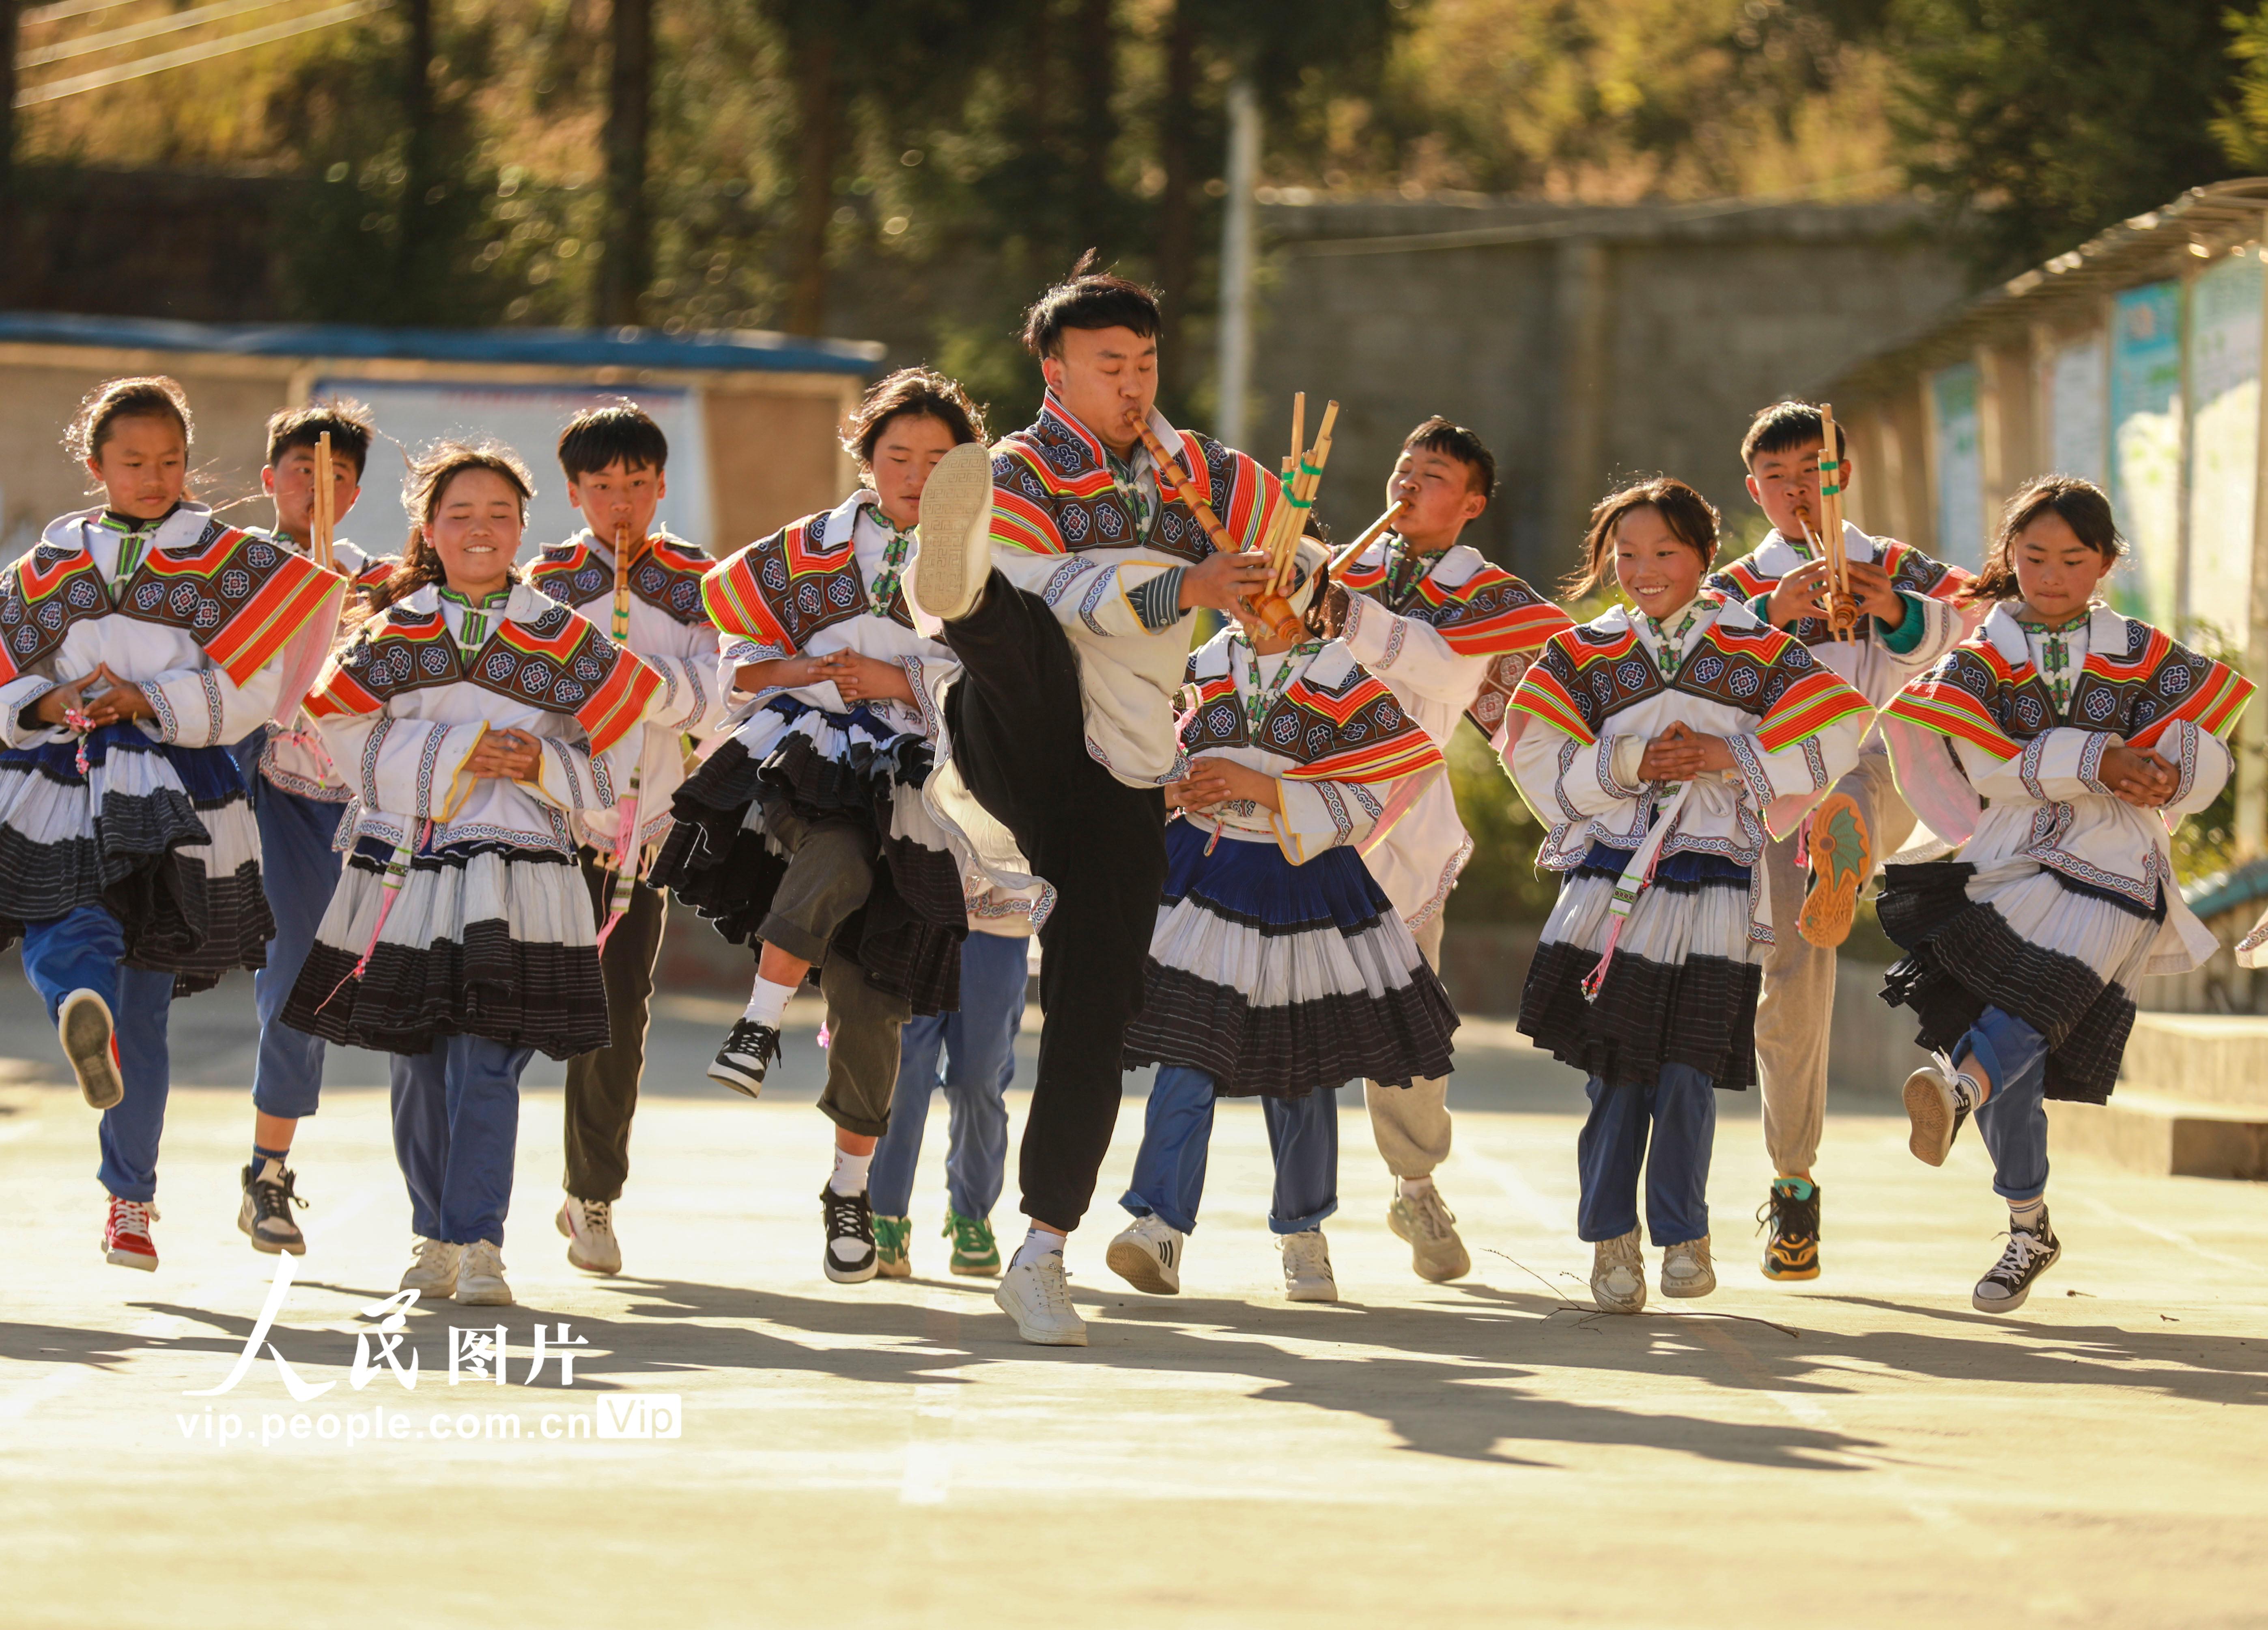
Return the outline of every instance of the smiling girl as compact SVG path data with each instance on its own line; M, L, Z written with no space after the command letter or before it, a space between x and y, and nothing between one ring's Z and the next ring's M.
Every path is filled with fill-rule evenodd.
M1629 602L1550 638L1512 697L1504 730L1505 759L1526 801L1550 830L1537 863L1565 876L1524 990L1518 1027L1563 1061L1586 1072L1592 1110L1579 1142L1580 1237L1594 1244L1592 1290L1602 1310L1637 1313L1646 1297L1636 1206L1642 1162L1653 1241L1663 1249L1662 1294L1690 1298L1714 1289L1705 1191L1715 1120L1714 1089L1744 1089L1755 1077L1754 1018L1771 917L1759 862L1768 838L1789 832L1853 762L1870 711L1856 691L1819 665L1796 638L1763 624L1742 602L1701 586L1719 542L1717 512L1686 483L1659 477L1610 495L1593 510L1585 566L1567 585L1571 601L1615 582Z
M88 1103L102 1110L100 1178L110 1198L102 1245L111 1264L153 1270L156 1165L168 1092L167 1016L173 995L209 988L227 969L260 967L274 926L261 886L258 837L241 775L225 748L268 721L291 718L335 624L343 580L262 537L224 526L185 496L191 431L187 400L171 379L114 380L88 397L66 439L105 497L103 504L51 522L38 545L0 573L0 947L21 940L26 974L40 992Z
M2233 771L2228 739L2254 687L2234 671L2102 605L2097 593L2122 553L2109 500L2098 487L2074 476L2043 476L2012 498L1971 599L1992 608L1975 633L1890 701L1883 722L1900 788L1953 859L1888 867L1878 911L1883 929L1908 955L1887 977L1884 999L1911 1008L1939 1064L1913 1073L1904 1088L1914 1154L1940 1166L1964 1120L1975 1116L2011 1216L2007 1247L1971 1293L1979 1311L2014 1311L2061 1252L2045 1207L2047 1097L2102 1103L2116 1082L2141 976L2188 971L2217 948L2174 884L2170 828L2212 802Z
M577 865L572 816L613 806L662 685L659 676L579 616L519 580L513 567L533 489L526 467L505 447L442 443L412 466L404 498L415 526L401 564L375 596L376 611L323 672L307 708L353 788L347 867L284 1012L285 1023L325 1040L390 1052L395 1146L409 1192L418 1254L401 1287L476 1305L510 1303L500 1253L512 1177L520 1074L536 1050L563 1060L608 1044L609 1032L589 896Z

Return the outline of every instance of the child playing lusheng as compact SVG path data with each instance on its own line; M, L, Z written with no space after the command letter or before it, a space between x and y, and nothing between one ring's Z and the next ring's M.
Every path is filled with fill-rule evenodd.
M182 501L191 433L188 403L171 379L112 380L86 400L68 441L105 493L105 505L59 518L0 580L0 947L21 939L26 974L41 996L88 1103L102 1110L100 1178L110 1198L102 1244L111 1264L153 1270L156 1166L168 1093L167 1019L173 995L209 988L227 969L260 967L275 927L261 886L259 837L242 778L227 749L266 721L291 718L336 627L344 581L263 537L220 525L205 507Z
M1344 638L1351 654L1384 684L1446 754L1462 718L1491 739L1503 721L1506 703L1542 642L1571 623L1557 606L1458 539L1491 500L1496 481L1495 458L1475 432L1436 416L1408 434L1388 485L1388 501L1400 508L1394 528L1350 564L1336 586L1344 591ZM1366 1107L1378 1151L1396 1181L1387 1219L1393 1232L1410 1245L1414 1272L1432 1281L1453 1280L1469 1271L1470 1259L1434 1177L1451 1148L1452 1125L1444 1079L1425 1079L1406 1088L1366 1084ZM1387 841L1366 849L1366 862L1410 929L1428 963L1438 967L1447 900L1472 849L1447 776L1435 779Z
M587 522L583 532L543 551L528 573L532 586L591 618L661 676L666 690L645 726L635 768L611 809L582 811L575 816L582 869L601 929L600 965L609 1012L610 1044L571 1060L565 1081L565 1199L556 1220L571 1265L595 1274L620 1272L622 1259L611 1214L627 1177L629 1138L642 1074L653 976L665 923L664 893L642 880L644 856L670 825L670 800L685 778L685 738L703 742L719 727L727 704L716 675L718 634L701 602L700 580L713 563L692 544L652 528L666 490L666 439L650 415L622 400L575 415L560 437L557 451L570 499ZM618 534L630 541L626 563L614 553ZM622 822L634 814L637 827L625 843Z
M902 588L928 474L953 446L982 441L981 418L958 383L923 369L904 369L878 382L860 405L845 443L869 481L834 512L808 517L742 550L710 573L703 587L738 711L735 732L676 796L677 825L654 874L732 940L761 943L751 999L708 1072L718 1082L755 1097L777 1055L786 1001L816 966L832 1036L821 1110L836 1125L834 1169L821 1191L824 1273L837 1283L870 1280L878 1270L868 1176L876 1140L887 1128L905 1020L954 1008L966 918L961 863L918 796L939 744L933 688L954 663L948 650L916 631Z
M1767 1195L1764 1274L1778 1280L1818 1277L1821 1192L1813 1173L1823 1126L1837 948L1848 936L1857 900L1880 859L1904 845L1915 821L1896 788L1880 736L1870 731L1855 765L1812 814L1806 832L1788 834L1767 846L1765 864L1773 941L1764 954L1755 1030L1765 1142L1776 1172ZM1949 651L1969 625L1955 601L1970 576L1893 540L1872 538L1846 521L1843 530L1851 591L1861 614L1849 640L1835 639L1822 603L1830 564L1816 545L1821 517L1820 463L1825 421L1816 406L1787 401L1759 411L1742 442L1749 492L1774 527L1754 552L1710 575L1708 586L1746 601L1751 613L1800 641L1820 664L1852 685L1874 709ZM1839 481L1848 489L1853 466L1842 457ZM1799 855L1808 840L1810 879Z
M243 1172L239 1225L257 1251L304 1254L306 1243L292 1212L306 1203L296 1194L296 1173L287 1165L298 1120L317 1112L326 1044L283 1022L280 1016L337 883L342 861L333 844L350 788L331 763L316 728L302 712L291 731L264 725L234 749L258 824L264 890L276 927L253 984L261 1032L253 1086L254 1121L252 1159ZM342 519L356 503L375 429L361 403L327 401L280 410L269 418L262 487L275 505L269 539L305 555L311 551L320 439L328 434L332 450L330 513ZM359 591L376 586L395 564L391 557L371 557L348 540L332 540L333 563Z
M2135 1010L2132 992L2139 977L2190 970L2218 948L2174 886L2169 828L2210 804L2233 771L2228 737L2254 688L2243 677L2095 598L2122 551L2108 498L2084 479L2052 476L2036 479L2010 499L1983 572L1967 596L1991 609L1977 631L1892 701L1883 720L1900 786L1930 830L1957 850L1946 860L1889 867L1878 911L1884 931L1909 954L1887 976L1883 999L1914 1010L1920 1041L1941 1063L1914 1072L1904 1088L1915 1155L1940 1166L1963 1120L1975 1115L2011 1219L2007 1249L1971 1293L1976 1309L2013 1312L2062 1250L2048 1218L2045 1097L2103 1103L2113 1088Z
M1595 1245L1591 1288L1602 1311L1638 1313L1646 1295L1635 1201L1643 1160L1653 1240L1664 1250L1660 1289L1670 1297L1704 1296L1714 1288L1706 1197L1718 1089L1743 1089L1754 1077L1753 1027L1763 948L1771 942L1759 873L1769 837L1787 833L1852 765L1871 712L1859 694L1819 665L1796 638L1766 627L1740 603L1701 586L1718 544L1718 514L1691 486L1665 476L1613 493L1593 510L1584 569L1568 585L1571 599L1594 592L1611 574L1631 602L1552 638L1513 697L1506 726L1505 757L1524 800L1550 830L1537 863L1566 874L1525 985L1518 1027L1559 1059L1586 1072L1592 1110L1579 1142L1579 1236Z
M662 693L662 680L587 621L518 579L512 568L534 486L523 463L502 446L441 443L413 465L403 498L416 528L368 623L325 669L309 704L335 763L351 769L357 796L346 869L284 1014L285 1022L315 1036L389 1052L394 1144L409 1193L417 1255L401 1287L479 1306L512 1302L500 1252L512 1188L520 1076L536 1050L562 1060L607 1045L610 1036L588 892L576 867L572 817L614 804L644 741L637 730Z
M1291 605L1310 625L1295 641L1242 618L1191 656L1180 739L1190 769L1167 793L1182 817L1167 828L1168 870L1148 961L1144 1006L1126 1034L1127 1066L1159 1065L1125 1207L1136 1220L1110 1243L1108 1264L1139 1290L1176 1294L1186 1235L1195 1228L1217 1098L1261 1095L1277 1173L1270 1219L1291 1301L1336 1301L1336 1286L1321 1224L1337 1209L1336 1089L1352 1076L1396 1087L1448 1074L1456 1016L1441 984L1355 846L1395 823L1446 771L1438 746L1341 643L1316 633L1328 555L1319 543L1302 539Z

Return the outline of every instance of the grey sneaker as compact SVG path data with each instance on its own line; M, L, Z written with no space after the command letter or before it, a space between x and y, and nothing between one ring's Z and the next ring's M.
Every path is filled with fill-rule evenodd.
M1413 1197L1402 1196L1398 1191L1389 1207L1387 1219L1392 1233L1411 1246L1413 1272L1430 1282L1443 1282L1461 1278L1470 1271L1470 1258L1456 1230L1454 1216L1445 1205L1436 1184Z
M242 1194L238 1224L256 1250L266 1254L305 1255L305 1237L291 1213L294 1206L304 1209L309 1202L295 1195L296 1175L281 1162L270 1159L244 1168L240 1179Z
M59 1039L89 1107L100 1110L114 1107L123 1098L123 1087L115 1044L114 1018L105 999L92 990L81 989L68 993L59 1006L57 1025Z
M993 501L991 456L982 443L964 443L948 451L931 470L919 498L918 549L910 573L910 595L921 610L946 623L966 616L980 603L991 567L990 542Z
M1660 1287L1664 1295L1681 1299L1705 1296L1718 1287L1711 1257L1709 1236L1705 1235L1696 1240L1674 1243L1664 1248Z
M1601 1311L1633 1315L1644 1309L1646 1292L1639 1228L1634 1228L1622 1237L1594 1243L1594 1263L1590 1282L1595 1302Z

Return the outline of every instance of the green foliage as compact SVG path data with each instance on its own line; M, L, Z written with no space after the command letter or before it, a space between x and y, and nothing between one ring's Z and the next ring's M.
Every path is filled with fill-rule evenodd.
M2069 248L2117 221L2158 206L2187 188L2236 173L2213 122L2237 81L2220 0L1892 0L1890 33L1902 70L1896 119L1903 159L1911 178L1937 193L1984 269L2005 275Z
M1460 726L1447 756L1459 812L1475 848L1447 907L1450 920L1460 923L1542 922L1557 896L1558 877L1537 872L1534 859L1546 833L1513 785L1499 759L1475 728Z

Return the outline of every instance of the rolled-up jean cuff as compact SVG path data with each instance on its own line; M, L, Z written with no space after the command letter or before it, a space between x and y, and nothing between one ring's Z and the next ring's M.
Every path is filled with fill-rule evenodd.
M1269 1220L1269 1227L1272 1234L1280 1236L1316 1229L1339 1209L1339 1203L1336 1199L1321 1208L1300 1218L1280 1219L1271 1214Z
M762 942L801 962L815 965L826 959L829 936L814 933L812 930L775 911L767 914L759 930L759 937Z

